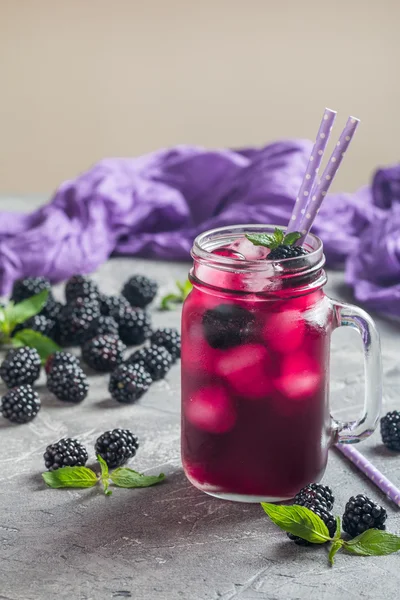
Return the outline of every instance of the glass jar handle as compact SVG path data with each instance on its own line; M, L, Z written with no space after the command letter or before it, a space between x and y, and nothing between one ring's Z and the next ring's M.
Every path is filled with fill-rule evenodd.
M375 430L379 420L382 404L382 371L380 341L379 334L372 318L363 310L355 306L331 300L334 312L334 322L337 328L343 326L355 328L360 334L363 342L365 381L365 393L363 414L358 420L346 422L335 421L332 417L335 442L349 444L358 442L370 436Z

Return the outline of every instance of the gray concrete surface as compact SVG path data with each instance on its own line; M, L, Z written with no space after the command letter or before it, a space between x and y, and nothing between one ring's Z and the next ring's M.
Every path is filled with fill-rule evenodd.
M338 554L334 569L329 567L325 547L302 549L289 542L283 533L270 523L259 506L225 502L206 496L191 486L182 473L179 452L180 415L179 365L175 365L166 380L155 384L137 405L119 406L108 397L106 376L91 376L89 396L81 406L65 406L48 394L41 378L38 388L43 404L41 412L31 424L16 427L0 420L0 600L109 600L123 598L142 600L273 600L357 598L398 598L400 556L359 558ZM161 486L139 490L116 489L111 497L106 497L97 490L49 490L42 484L43 454L46 445L64 436L76 436L91 448L90 461L94 459L93 442L100 433L114 427L128 427L140 436L141 448L130 466L146 473L166 472L167 480ZM363 370L359 339L354 332L341 330L334 334L331 391L333 412L340 419L357 415L363 402ZM363 492L384 504L389 513L388 528L400 534L399 511L385 500L378 490L340 456L332 450L324 481L335 489L337 513L341 513L349 496ZM124 279L133 272L147 272L161 283L161 295L169 289L174 279L186 277L187 265L150 262L134 259L112 259L94 275L104 291L110 293L118 291ZM400 371L398 348L399 325L377 320L382 336L385 379L385 409L399 407ZM400 485L400 457L391 455L381 446L379 434L375 433L360 449L395 482ZM345 299L342 273L332 273L327 289L330 294ZM180 310L169 313L154 312L154 325L179 325Z

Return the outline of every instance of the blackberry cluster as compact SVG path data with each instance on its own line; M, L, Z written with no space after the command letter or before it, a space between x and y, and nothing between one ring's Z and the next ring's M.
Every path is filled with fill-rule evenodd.
M65 402L78 403L84 400L87 395L89 388L87 377L79 366L76 366L64 364L60 364L52 367L47 377L47 389L51 392L60 400Z
M105 432L96 440L95 447L96 455L100 455L105 461L110 468L116 468L126 463L130 458L134 457L139 446L138 438L128 430L120 429L113 429L115 430Z
M152 382L150 374L145 370L143 366L136 364L122 364L114 370L111 374L108 388L111 395L115 400L121 403L135 403L148 389Z
M0 368L0 375L5 384L10 388L20 385L33 383L40 377L41 362L40 357L36 349L25 346L23 347L9 350Z
M143 343L151 334L151 322L150 317L147 312L139 308L128 307L113 311L111 315L116 321L118 325L119 335L122 341L127 345L138 345Z
M325 503L311 502L305 502L302 506L306 507L320 517L327 527L329 534L332 539L336 531L337 526L335 518L331 512L327 509ZM312 543L304 539L289 533L286 535L299 546L308 546L312 545Z
M101 293L100 298L100 310L102 315L107 316L113 315L111 313L122 311L123 309L130 308L130 305L127 299L122 296L107 296Z
M114 370L119 364L123 362L126 347L117 335L99 335L85 343L82 347L82 359L87 365L96 371L101 372L109 372Z
M280 245L269 253L267 258L274 261L286 259L291 258L296 258L308 254L306 250L303 247L299 246L284 245Z
M134 275L123 286L121 293L129 302L131 306L135 307L144 308L153 301L157 293L158 287L157 282L142 275Z
M59 319L59 339L62 346L69 346L80 345L86 341L86 337L92 324L100 315L99 303L93 302L75 302L77 303L67 305L62 308Z
M88 459L88 454L86 449L78 440L71 438L60 439L57 443L47 446L44 456L45 466L51 472L63 467L84 466Z
M294 504L303 505L303 506L307 503L311 503L324 504L329 511L333 509L334 501L334 497L331 488L320 484L313 483L306 486L295 496L294 500Z
M375 503L365 495L360 494L350 498L345 507L345 511L343 515L343 530L352 537L355 537L367 530L372 528L381 530L385 529L385 522L387 518L386 510L381 506Z
M49 356L46 361L45 366L45 370L48 375L53 368L53 367L57 367L61 365L65 366L76 367L80 367L79 358L68 352L62 351L57 351Z
M150 375L153 381L163 379L170 369L173 363L173 359L171 354L165 347L153 345L148 348L141 349L135 352L128 358L126 362L132 364L138 364L144 367L144 368Z
M153 332L150 339L151 343L157 346L163 346L168 350L172 357L174 362L181 356L181 337L178 331L174 328L160 328Z
M3 417L14 423L23 424L32 421L40 410L41 403L38 395L30 385L22 385L11 389L2 397L0 413L1 412Z
M380 429L382 440L386 447L393 451L400 452L400 412L395 410L388 413L383 417L381 418L380 425Z
M251 339L254 331L255 321L254 315L244 308L230 304L221 304L215 308L205 311L202 319L202 323L206 340L211 347L217 349L227 349L241 344Z
M99 301L99 295L100 295L98 287L91 279L81 275L75 275L66 282L65 293L67 304L75 303L77 299L85 299L90 302L93 301Z

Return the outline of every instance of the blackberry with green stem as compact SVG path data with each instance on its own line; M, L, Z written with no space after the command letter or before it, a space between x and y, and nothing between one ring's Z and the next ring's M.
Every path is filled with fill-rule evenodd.
M143 348L134 352L127 360L126 363L133 364L138 364L143 366L145 370L149 373L153 381L156 381L164 378L170 369L173 363L173 358L169 351L165 347L153 345L148 348Z
M105 461L110 469L116 468L126 463L129 459L134 457L139 447L138 439L130 430L124 429L113 429L115 430L105 432L96 440L95 447L96 455L100 455Z
M24 424L33 420L39 412L41 405L40 398L34 389L29 385L22 385L10 389L3 397L1 401L0 410L4 418L8 419L11 422L18 424Z
M301 233L297 232L285 233L282 229L275 227L273 234L247 234L245 237L255 245L262 246L269 248L270 252L266 259L276 261L291 258L295 258L309 254L302 246L295 246L296 242L301 238Z
M130 404L136 402L149 388L152 382L152 378L142 365L136 364L128 364L124 363L115 369L111 374L108 388L111 395L117 402Z
M0 377L9 388L25 384L32 384L40 377L41 363L41 359L36 349L24 345L23 347L12 349L8 351L6 356L0 367Z
M157 293L158 287L157 282L143 275L134 275L127 281L125 283L122 289L121 293L129 302L131 306L135 307L144 308L153 301Z
M126 347L117 335L99 335L88 341L82 346L82 359L87 365L96 371L101 372L109 372L114 370L117 366L123 362Z
M60 468L69 467L85 466L88 459L88 454L86 448L77 440L73 438L63 438L57 442L48 446L43 456L44 458L46 468L50 471L54 471Z
M169 351L173 358L174 362L181 356L181 337L177 329L173 328L161 328L155 330L152 334L150 339L151 343L157 346L163 346Z

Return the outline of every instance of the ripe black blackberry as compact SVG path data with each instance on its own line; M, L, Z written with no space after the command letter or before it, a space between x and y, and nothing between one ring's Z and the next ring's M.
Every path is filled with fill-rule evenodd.
M88 379L80 367L61 364L57 365L59 366L53 366L47 377L47 389L51 392L60 400L65 402L78 403L84 400L87 395L89 388Z
M173 328L160 328L153 332L150 339L151 343L157 346L162 346L166 348L172 356L174 361L181 356L181 337L177 329Z
M202 321L205 336L208 343L212 348L219 349L225 349L239 345L250 340L254 332L255 320L254 316L249 311L242 307L230 304L221 304L215 308L205 311Z
M86 339L85 341L89 340L99 335L108 335L106 334L114 335L118 335L118 325L113 317L100 315L99 317L93 320L88 329L85 335Z
M124 343L128 345L138 345L143 343L151 334L151 320L149 314L145 311L139 308L123 308L119 310L113 311L111 316L115 319L118 324L119 336Z
M385 416L381 418L380 424L380 428L382 440L386 447L394 451L400 452L400 412L396 410L392 411L393 412L388 412Z
M126 362L132 364L138 364L143 366L150 375L153 381L163 379L170 369L173 363L173 359L171 354L165 347L153 345L148 348L143 348L134 352L127 360Z
M13 336L19 331L26 329L30 329L38 332L50 338L54 339L55 333L56 322L53 320L48 318L42 314L37 314L21 324L16 326L13 332Z
M280 245L269 253L267 257L268 260L275 260L273 261L281 260L289 258L296 258L308 254L304 248L300 246L284 245Z
M125 283L122 289L121 293L129 302L131 306L135 307L144 308L149 304L150 304L157 294L158 286L157 282L145 276L139 275L134 275L127 281Z
M117 366L123 362L126 347L117 335L99 335L88 341L82 346L82 359L87 365L96 371L101 372L112 372Z
M321 518L327 527L329 534L332 539L336 531L337 526L335 518L331 512L327 509L325 503L320 503L317 501L313 501L315 502L300 504L314 513ZM312 543L290 533L287 533L287 536L298 545L303 546L308 546L312 545Z
M89 301L99 301L100 295L98 287L91 279L81 275L74 275L67 281L65 289L65 296L68 304L74 303L78 298L85 299Z
M102 315L106 316L110 316L115 311L118 313L119 310L123 310L125 308L130 308L130 304L126 298L122 296L107 296L101 293L100 298L100 310Z
M44 458L46 468L50 471L54 471L60 468L68 466L71 467L80 466L84 466L88 459L88 454L86 449L78 440L71 438L64 438L55 443L48 446L43 456Z
M303 505L306 503L312 503L325 504L328 511L332 510L334 503L334 497L332 491L330 487L319 484L314 483L306 486L299 491L296 495L294 499L294 504Z
M2 379L9 388L25 384L32 384L40 377L41 359L36 349L25 346L23 347L9 350L0 368L0 375Z
M2 413L3 417L14 423L23 424L32 421L38 413L41 405L40 400L38 395L30 385L22 385L11 389L2 397L0 412Z
M46 304L40 312L41 315L43 315L49 319L55 321L56 323L60 315L63 304L55 300L53 296L49 294Z
M368 529L385 529L385 522L387 518L387 512L383 507L375 503L365 495L361 494L350 498L345 507L342 524L343 530L352 537L355 537Z
M139 446L138 438L129 430L115 429L114 430L105 432L96 440L95 447L96 455L100 455L105 461L110 468L116 468L126 463L130 458L134 457Z
M50 282L47 278L43 277L29 277L25 278L19 279L14 282L10 299L17 303L18 303L33 296L38 294L44 290L49 290L49 297L51 293L51 286Z
M87 333L92 324L100 315L99 303L84 302L80 303L67 305L62 308L59 319L59 340L61 345L68 346L80 345L85 342Z
M78 357L68 352L64 351L57 351L49 356L46 361L45 366L45 370L48 375L54 366L55 367L62 365L73 367L80 367L80 362Z
M136 364L122 364L111 373L109 384L109 391L112 397L117 401L121 403L133 403L139 399L148 389L152 382L150 374L145 370L143 366Z

